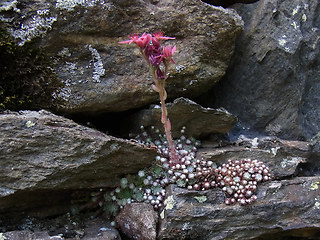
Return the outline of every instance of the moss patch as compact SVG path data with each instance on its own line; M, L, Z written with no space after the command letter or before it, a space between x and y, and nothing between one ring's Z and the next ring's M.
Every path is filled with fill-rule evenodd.
M58 103L57 99L53 99L52 93L62 87L62 83L56 77L49 59L45 55L39 48L35 47L33 43L27 43L21 47L16 44L11 36L7 31L4 23L0 21L0 94L0 111L5 109L14 110L21 110L25 109L36 110L41 108L52 109Z

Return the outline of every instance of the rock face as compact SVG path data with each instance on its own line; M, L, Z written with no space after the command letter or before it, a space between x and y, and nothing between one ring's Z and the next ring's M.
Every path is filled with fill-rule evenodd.
M186 128L183 134L197 138L207 136L214 133L219 133L224 134L231 130L231 128L235 125L237 118L224 109L220 109L204 108L189 99L183 98L178 98L172 103L167 104L168 115L172 126L172 133L173 137L178 138L182 135L180 131L184 125ZM163 126L161 123L161 107L158 105L153 105L148 109L142 110L129 118L131 120L126 119L126 123L131 122L133 123L129 127L130 131L139 132L141 125L145 127L155 126L157 128L162 130Z
M3 19L7 22L9 30L21 46L40 35L38 46L46 50L47 54L55 64L55 73L66 85L56 96L64 99L66 103L61 106L60 111L72 113L79 112L93 113L110 111L117 112L146 105L157 100L158 96L151 88L152 80L146 65L138 50L130 46L118 45L119 41L126 40L130 34L147 32L164 31L166 35L176 37L175 41L171 43L177 46L178 50L175 57L177 63L176 68L172 70L167 87L169 97L174 98L181 96L195 97L206 91L216 83L224 75L233 51L235 39L242 30L243 22L235 11L211 6L198 0L151 1L56 1L55 5L49 1L42 0L29 2L15 1L3 3L0 12Z
M118 184L122 176L128 173L136 173L141 169L150 165L156 155L156 151L132 142L108 136L98 131L79 125L72 121L45 111L26 111L19 113L13 112L0 114L0 200L0 212L13 204L23 205L26 201L16 202L11 199L14 194L20 195L24 192L38 191L37 197L41 197L41 191L47 191L94 188L101 187L112 187ZM11 201L5 200L10 196Z
M217 93L221 92L218 105L224 107L234 114L238 116L244 127L253 130L264 131L284 138L303 139L313 137L320 129L320 102L319 98L320 46L319 31L320 23L320 12L319 1L281 0L262 0L256 3L248 5L239 5L234 7L242 17L245 23L245 30L236 45L235 56L225 78L222 82L221 88L217 89Z
M299 237L307 239L319 239L320 228L319 209L320 204L319 199L320 190L319 185L319 176L303 176L302 166L311 160L313 146L305 142L287 141L268 137L256 139L242 139L237 146L232 146L214 149L208 145L203 148L200 153L205 160L213 160L219 165L229 159L238 159L249 158L263 161L271 170L274 175L274 180L257 186L257 200L251 205L242 206L238 204L232 205L225 205L223 192L220 188L204 191L189 191L173 185L168 187L164 210L161 214L159 235L159 239L263 239L288 239L292 237Z
M257 194L258 199L252 205L244 206L236 205L228 206L223 203L223 193L219 189L202 192L189 191L172 186L168 189L171 200L170 207L165 207L164 218L161 223L159 235L159 239L211 239L215 240L222 239L252 239L262 237L261 239L285 239L284 236L299 237L304 237L310 239L320 239L316 237L320 234L319 199L320 189L318 188L319 182L319 177L300 177L290 180L286 180L269 182L259 186Z

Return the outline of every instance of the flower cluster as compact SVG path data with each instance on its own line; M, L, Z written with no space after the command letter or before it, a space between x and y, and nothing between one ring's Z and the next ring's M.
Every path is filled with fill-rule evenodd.
M140 36L136 34L130 36L130 40L118 42L121 44L130 44L134 43L139 48L141 53L148 63L153 69L153 73L156 79L167 79L167 73L170 62L175 63L172 57L177 47L169 45L167 46L161 46L162 41L176 38L163 36L164 35L160 32L152 34L148 34L144 33Z
M168 75L168 71L170 63L175 63L172 57L177 47L171 45L165 46L161 46L162 41L171 39L175 38L163 36L162 32L157 32L159 33L149 34L144 33L140 36L135 34L130 37L130 40L120 42L118 43L124 44L129 43L127 44L135 43L138 48L139 48L142 55L146 60L152 73L154 83L152 86L153 90L159 93L159 96L161 104L161 108L162 112L161 121L164 127L166 137L169 145L170 155L172 162L176 163L181 162L175 148L172 138L171 131L171 123L168 117L167 110L165 103L167 96L165 88L165 81Z

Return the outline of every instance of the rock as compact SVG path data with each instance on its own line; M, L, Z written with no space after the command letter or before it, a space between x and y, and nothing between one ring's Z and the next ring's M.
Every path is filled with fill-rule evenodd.
M320 132L314 136L311 141L311 143L312 147L310 156L307 163L306 163L302 166L301 167L301 172L303 172L303 174L307 176L311 176L320 175L320 160L319 162L320 156Z
M5 239L12 240L63 240L63 238L59 236L48 236L50 235L46 232L36 232L34 233L28 230L23 230L21 231L13 231L4 233L5 238L1 238L0 239L2 239L7 240ZM1 237L1 233L0 236Z
M216 91L218 95L217 106L223 106L238 117L244 128L254 131L265 132L284 138L297 139L311 139L320 129L320 101L319 96L320 48L319 30L320 24L320 1L296 0L261 0L254 4L233 6L245 21L245 31L237 41L235 54L226 76L221 85Z
M100 219L96 219L92 220L88 220L85 224L85 228L81 231L83 231L83 235L81 236L76 236L72 238L66 238L69 240L76 240L80 239L85 240L121 240L120 234L119 234L118 230L108 224L107 225L105 219L104 221Z
M66 239L71 240L75 240L79 239L79 237L71 238L65 238L58 235L56 236L51 236L45 231L38 232L38 231L33 232L29 230L23 230L19 231L13 231L4 233L3 236L7 238L1 238L1 232L0 235L0 239L9 240L61 240ZM104 229L100 230L98 229L94 229L95 232L89 232L87 231L92 231L94 227L93 226L91 230L87 229L83 236L81 236L81 240L121 240L121 238L117 230L113 228Z
M53 204L49 198L60 197L60 193L55 195L54 191L61 192L74 189L90 189L104 187L113 187L119 184L121 177L126 174L135 173L151 164L157 154L155 150L130 141L109 136L96 130L79 125L72 121L42 110L37 112L33 111L12 112L0 114L0 213L9 208L16 209L20 206L41 202L41 206L46 203ZM22 195L27 192L32 193L28 198Z
M172 185L168 187L168 197L172 200L166 205L162 216L158 239L212 239L216 240L221 239L285 239L280 236L294 237L303 237L306 239L319 239L320 227L320 220L319 211L320 205L319 196L320 192L319 183L319 177L299 177L294 179L268 182L258 187L257 197L259 198L251 205L242 206L238 205L225 205L221 196L222 192L216 189L200 192L184 190Z
M204 143L201 149L199 149L198 156L206 160L216 162L218 166L230 159L236 160L246 158L255 159L260 161L270 168L275 179L279 179L291 177L299 172L302 164L310 162L309 158L311 154L313 145L309 142L295 141L288 141L273 137L263 137L259 138L249 139L247 138L239 139L236 146L228 146L216 148L212 148L212 145L208 143Z
M155 240L157 235L156 227L158 220L158 214L154 210L151 204L141 203L134 203L125 206L121 211L116 218L116 221L120 228L122 232L126 235L131 239L148 240Z
M65 215L52 218L40 219L33 219L27 218L21 225L14 227L21 230L11 231L5 231L4 233L0 233L0 239L4 240L4 236L9 240L61 240L65 239L68 240L77 240L81 239L86 240L121 240L120 234L116 228L111 226L109 222L104 218L92 218L88 219L73 215L67 214ZM5 226L1 225L2 229Z
M6 22L9 31L16 40L18 44L22 46L31 41L46 52L46 56L52 60L57 77L65 84L64 88L53 96L64 101L59 108L61 112L74 113L85 113L118 112L147 105L158 100L158 94L151 89L152 80L144 60L133 46L123 46L117 42L127 39L129 34L136 33L163 31L167 35L177 39L170 43L176 45L178 50L174 57L177 65L170 73L167 86L168 96L173 99L179 96L195 97L205 92L218 82L220 78L224 75L233 51L235 39L242 30L243 22L235 11L211 6L198 0L155 1L151 2L146 0L140 1L65 1L59 0L54 4L47 0L26 2L19 0L13 0L0 4L0 15L2 20Z
M175 138L178 138L182 135L180 131L184 125L186 127L184 135L197 138L204 137L214 133L218 133L225 134L235 125L237 118L224 109L220 108L221 109L204 108L189 99L183 98L178 98L172 103L168 103L166 104L170 121L172 126L172 133ZM141 124L145 127L155 126L157 128L162 130L163 126L161 122L161 109L160 105L152 105L149 109L145 109L135 114L130 118L126 119L126 123L131 122L128 129L138 134Z
M218 167L230 159L237 160L248 158L259 160L269 167L274 180L259 184L256 192L257 200L251 204L243 206L238 204L226 206L224 192L219 187L204 191L190 191L171 185L166 189L167 193L164 209L160 214L160 226L158 235L159 239L175 239L179 238L196 239L280 239L290 239L290 237L301 237L301 239L319 239L320 228L318 211L320 206L319 197L320 192L319 183L319 175L305 175L305 163L310 169L314 164L313 156L318 153L315 142L290 141L272 137L259 137L253 139L242 137L235 144L222 147L213 147L213 142L205 141L198 153L198 158L208 161L214 161Z

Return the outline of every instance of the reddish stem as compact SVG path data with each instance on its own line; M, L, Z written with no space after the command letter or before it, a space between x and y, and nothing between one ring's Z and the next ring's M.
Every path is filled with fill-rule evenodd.
M161 121L164 126L164 128L169 147L169 148L171 155L171 159L172 164L175 164L179 162L179 158L175 148L174 143L172 139L171 130L171 125L170 121L168 117L167 110L165 103L166 94L165 87L165 79L161 80L157 80L157 78L155 81L156 85L159 90L159 94L161 105L162 114Z

